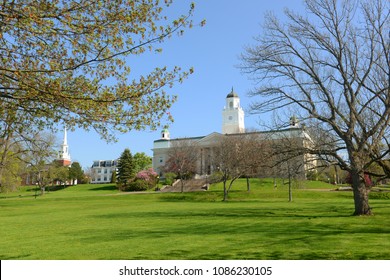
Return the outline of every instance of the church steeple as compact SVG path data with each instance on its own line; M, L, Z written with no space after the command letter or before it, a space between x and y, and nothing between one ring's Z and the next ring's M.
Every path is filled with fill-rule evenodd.
M64 134L63 141L59 150L57 159L60 163L61 165L65 166L69 166L71 163L71 158L70 156L69 149L67 141L67 130L65 126L64 130Z
M63 144L61 145L66 145L67 147L67 130L65 126L64 131Z

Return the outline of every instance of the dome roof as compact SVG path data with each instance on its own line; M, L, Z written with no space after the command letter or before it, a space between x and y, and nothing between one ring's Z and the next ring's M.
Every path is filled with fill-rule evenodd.
M238 97L238 94L234 92L233 87L232 88L232 89L230 93L228 94L226 98Z

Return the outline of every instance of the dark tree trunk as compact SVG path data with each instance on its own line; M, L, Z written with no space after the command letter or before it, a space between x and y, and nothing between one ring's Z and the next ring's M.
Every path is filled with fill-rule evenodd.
M181 183L181 193L185 192L184 191L184 180L182 179L180 179Z
M227 201L228 199L228 191L226 185L226 180L224 180L223 184L224 192L223 201Z
M372 212L369 203L368 194L369 196L369 190L366 188L364 180L364 174L360 174L356 172L352 172L351 174L352 184L354 199L355 210L354 214L355 216L368 215L372 215Z
M369 191L368 191L365 186L363 182L359 187L353 187L354 198L355 210L354 215L372 215L372 213L371 209L369 205L368 195Z
M289 200L287 201L292 202L292 177L289 173L289 183L288 181L289 187L288 189L289 193Z

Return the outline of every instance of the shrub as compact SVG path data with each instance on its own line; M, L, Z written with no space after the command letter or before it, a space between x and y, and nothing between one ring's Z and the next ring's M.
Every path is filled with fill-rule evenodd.
M164 174L165 178L165 184L168 185L172 185L174 181L177 176L175 173L169 172Z
M208 179L209 183L212 183L210 184L221 182L223 177L223 172L221 171L216 171L211 174L211 175Z
M318 181L319 173L315 171L308 171L306 175L307 180L316 181Z
M317 170L311 170L313 171L308 171L306 177L307 180L316 181L329 182L328 178L330 178L327 175L321 172L315 171Z
M128 184L127 184L120 182L116 182L116 186L119 191L125 191L126 187L127 189Z
M137 179L131 182L126 185L122 185L119 189L122 191L126 191L130 192L135 191L145 191L147 190L149 186L147 182L146 181Z
M136 176L136 181L143 181L147 184L148 188L147 186L148 189L154 187L155 187L158 182L158 174L152 169L154 168L149 168L149 169L138 172Z

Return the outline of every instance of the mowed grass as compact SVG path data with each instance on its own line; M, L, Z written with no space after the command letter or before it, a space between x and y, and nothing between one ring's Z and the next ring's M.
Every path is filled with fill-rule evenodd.
M56 259L124 259L135 260L178 259L182 260L235 259L302 259L390 259L390 200L385 197L369 200L375 215L370 217L352 217L353 207L352 193L333 191L334 186L316 182L295 186L293 193L293 202L288 202L288 191L286 186L280 184L275 190L272 180L251 180L251 192L246 192L246 180L241 180L234 185L228 202L222 202L222 184L214 185L209 191L194 193L168 193L122 194L109 185L80 185L49 193L35 199L33 189L26 188L18 193L0 194L0 259L37 259L41 260Z

